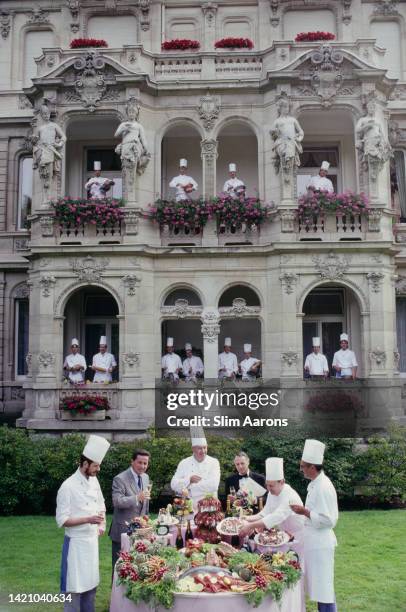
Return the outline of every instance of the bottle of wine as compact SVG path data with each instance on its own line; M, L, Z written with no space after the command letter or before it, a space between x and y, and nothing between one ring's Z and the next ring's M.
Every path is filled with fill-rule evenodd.
M258 500L258 510L260 513L263 509L263 497L259 497Z
M191 527L190 519L188 519L187 522L187 526L185 536L185 545L189 540L193 539L193 535Z
M232 516L231 507L231 502L229 494L227 497L226 506L226 511L225 516L228 517Z
M179 523L177 530L177 535L175 545L178 550L184 547L184 543L182 535L181 526Z

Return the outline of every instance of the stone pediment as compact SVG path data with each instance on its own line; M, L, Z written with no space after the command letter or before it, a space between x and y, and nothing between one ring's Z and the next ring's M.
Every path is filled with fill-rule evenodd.
M138 73L131 70L116 60L103 53L103 49L83 49L80 54L77 53L70 55L65 59L63 57L59 58L61 60L55 68L53 65L49 71L41 70L42 74L32 80L36 83L51 80L54 85L55 81L69 82L76 79L78 71L82 71L87 68L89 70L103 70L105 77L113 79L119 75L126 76L133 76ZM51 63L48 61L46 65L49 67Z

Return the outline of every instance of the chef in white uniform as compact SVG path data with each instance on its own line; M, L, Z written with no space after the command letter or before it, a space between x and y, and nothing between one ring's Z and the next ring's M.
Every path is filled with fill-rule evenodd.
M226 337L224 343L224 351L219 354L218 363L219 378L235 378L235 376L238 372L238 364L236 355L233 353L231 351L232 342L230 337Z
M229 177L224 184L223 191L229 195L234 199L242 197L245 197L245 193L246 189L245 185L237 176L237 168L235 163L229 163Z
M56 521L59 527L65 527L65 534L62 553L60 592L71 594L71 602L65 601L64 608L65 612L94 612L96 589L99 583L99 554L98 539L105 531L105 503L97 477L101 463L110 445L108 441L99 436L90 435L80 460L80 465L76 472L63 482L57 494L56 507Z
M332 364L333 367L336 371L336 377L338 378L355 380L356 378L358 365L355 354L352 350L349 350L349 339L347 333L342 333L340 336L340 351L335 352Z
M166 354L161 358L162 375L164 379L169 379L176 383L179 382L179 373L182 369L182 362L179 356L174 351L174 339L168 336L166 344Z
M99 352L93 356L92 364L92 368L95 372L93 380L94 383L112 383L112 373L117 364L114 355L108 352L107 351L107 341L106 336L101 336L99 344Z
M197 190L198 186L197 182L190 176L186 175L187 163L187 159L182 158L179 163L180 171L179 169L180 174L172 179L168 187L176 189L175 198L177 202L190 199L192 192Z
M193 355L191 343L185 343L186 358L183 362L182 367L183 373L185 377L186 382L196 382L196 378L203 378L204 368L203 363L200 357Z
M328 171L330 166L329 162L323 161L318 175L312 176L308 185L308 189L312 191L325 191L329 193L334 193L334 188L333 184L331 180L327 178Z
M325 474L322 468L324 457L325 445L317 440L306 440L304 447L300 468L306 478L310 480L305 506L291 504L291 508L295 513L305 516L304 535L305 578L307 594L310 600L318 602L318 612L336 612L334 585L334 558L337 541L333 530L338 520L338 510L337 495L333 484Z
M110 190L112 185L114 185L114 181L107 178L101 176L101 161L95 161L94 166L95 176L91 178L86 182L85 187L87 194L90 199L102 199L106 198L107 191Z
M313 337L312 340L313 352L307 355L305 362L304 368L307 373L311 376L320 377L327 377L329 373L328 363L326 358L320 351L320 337Z
M186 488L188 491L193 503L194 512L197 512L197 503L207 495L211 494L217 497L218 488L220 480L220 465L217 459L207 455L207 442L203 432L200 437L192 437L197 434L192 434L191 442L193 455L181 460L171 481L171 487L177 494L181 494Z
M68 373L69 380L73 384L80 384L84 382L86 366L86 361L84 356L79 353L79 342L77 338L73 338L71 342L71 354L67 355L64 362L63 367Z
M245 358L240 362L239 368L242 375L242 381L254 381L256 378L256 374L261 364L260 360L252 357L252 345L247 343L248 344L244 344L244 354Z
M290 485L285 482L284 475L284 471L283 458L276 457L266 458L266 484L268 491L266 503L262 511L254 515L245 517L245 522L242 531L240 531L240 536L246 536L253 532L256 528L263 529L263 528L270 529L274 527L278 527L294 536L298 546L303 546L303 534L305 518L293 512L290 506L292 504L302 505L302 501L299 495ZM302 549L298 552L303 553Z

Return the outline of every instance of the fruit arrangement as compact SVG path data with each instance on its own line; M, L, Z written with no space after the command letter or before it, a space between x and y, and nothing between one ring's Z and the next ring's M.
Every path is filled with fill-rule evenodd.
M262 546L280 546L286 544L290 539L289 535L284 531L280 530L276 528L272 528L268 530L265 530L255 536L255 542Z
M219 541L219 537L216 530L216 525L224 519L224 515L222 511L221 502L216 498L212 496L207 496L198 502L198 511L194 517L194 521L197 527L196 536L206 541L206 542L215 543Z
M175 497L172 506L172 510L175 515L181 516L186 516L193 513L193 502L189 497L183 496L181 497Z
M244 515L249 515L253 514L253 506L257 503L257 498L250 493L240 489L236 493L235 495L230 495L231 509L232 514L239 517L241 514L241 510Z

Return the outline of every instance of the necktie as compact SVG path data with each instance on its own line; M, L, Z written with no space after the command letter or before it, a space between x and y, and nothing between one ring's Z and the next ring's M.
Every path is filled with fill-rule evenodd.
M139 490L142 490L143 486L142 485L142 480L140 475L138 475L138 486Z

